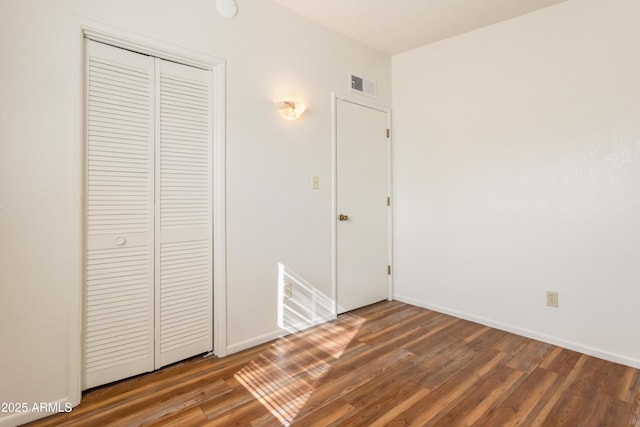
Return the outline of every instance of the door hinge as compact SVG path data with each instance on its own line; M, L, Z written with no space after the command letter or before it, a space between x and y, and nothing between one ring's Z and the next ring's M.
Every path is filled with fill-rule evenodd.
M390 129L386 129L386 137L389 138L390 136Z
M391 267L392 266L388 265L388 275L391 275Z
M389 197L387 197L387 206L390 206L391 204L391 198Z

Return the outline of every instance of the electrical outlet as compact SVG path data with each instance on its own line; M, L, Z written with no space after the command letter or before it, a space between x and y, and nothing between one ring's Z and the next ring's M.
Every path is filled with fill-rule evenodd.
M558 303L558 293L554 291L547 291L546 294L547 306L553 307L557 308L559 306Z
M284 296L287 298L291 298L293 293L292 284L290 283L285 283L284 288Z

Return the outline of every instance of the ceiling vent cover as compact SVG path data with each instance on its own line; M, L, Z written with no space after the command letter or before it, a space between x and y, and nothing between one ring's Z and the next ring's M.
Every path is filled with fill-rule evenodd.
M366 79L364 77L352 74L349 74L349 83L351 91L366 95L373 98L377 98L377 85L375 81Z

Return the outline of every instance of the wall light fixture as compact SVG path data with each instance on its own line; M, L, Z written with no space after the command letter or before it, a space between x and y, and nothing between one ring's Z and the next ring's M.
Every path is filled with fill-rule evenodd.
M276 108L282 117L287 120L295 120L299 118L304 112L308 108L305 104L298 101L288 100L284 100L275 103Z

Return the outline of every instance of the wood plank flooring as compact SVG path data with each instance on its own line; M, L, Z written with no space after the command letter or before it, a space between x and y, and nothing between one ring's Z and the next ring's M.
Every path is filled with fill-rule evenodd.
M243 425L264 426L294 425L299 426L580 426L640 426L640 371L627 367L424 309L396 302L383 302L342 315L337 320L222 359L198 357L161 370L85 392L81 404L70 413L57 415L29 424L35 426L223 426Z

